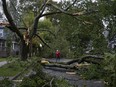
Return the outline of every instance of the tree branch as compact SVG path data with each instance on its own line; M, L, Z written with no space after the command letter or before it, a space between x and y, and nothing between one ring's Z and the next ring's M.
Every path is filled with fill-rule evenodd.
M64 14L69 15L67 14L60 11L55 11L57 12L49 12L42 15L41 16L41 17L46 16L58 14ZM70 15L72 17L76 19L77 20L82 21L83 24L94 24L92 23L87 21L83 21L83 20L76 17L77 16ZM80 14L80 12L78 16L82 16ZM75 14L74 13L74 15L75 15Z
M72 1L74 2L66 8L65 11L67 11L71 6L75 4L77 0L74 0L76 1Z
M61 13L64 13L62 12L63 10L58 8L57 6L53 5L53 7L55 7L56 9L61 10L56 12L47 13L42 15L42 16L53 15L53 14L61 14ZM64 9L64 11L67 11L70 7L76 3L77 0L74 1L72 4L66 7L66 9ZM52 4L49 3L49 4L46 5L52 5ZM62 11L61 11L62 10Z
M9 28L11 31L16 33L20 38L21 39L23 39L23 35L22 35L13 21L13 19L9 12L8 11L6 3L6 0L1 0L2 2L3 10L7 19L8 19L9 24L10 22L10 27Z
M55 37L57 36L51 31L47 29L41 29L37 31L46 31L50 33Z
M59 10L59 12L72 16L76 16L85 15L92 13L95 13L99 11L93 11L87 12L83 11L74 13L70 13L65 10L67 9L64 10L55 5L48 3L50 4L46 4L53 7L58 10Z
M50 48L51 48L40 36L36 34L35 34L46 46Z
M25 27L28 28L21 15L18 16L21 18L21 19ZM15 10L16 11L18 12L12 0L8 0L12 3L11 4Z
M54 79L53 77L50 82L50 87L52 87L52 83Z
M43 64L43 66L50 67L56 67L68 69L77 69L78 71L78 66L73 65L69 65L57 64Z
M46 4L53 7L58 10L59 10L59 12L72 16L76 16L71 13L69 13L55 5L48 3L50 4Z
M46 6L46 5L49 0L44 0L44 2L40 9L41 10L39 14L35 17L32 29L33 29L32 34L30 35L30 39L31 38L36 34L38 25L39 18L41 18L41 16L45 10Z
M41 17L50 15L59 14L65 14L75 18L76 19L80 21L84 21L81 23L86 24L93 24L91 22L80 20L82 19L77 18L77 16L85 15L96 12L98 11L88 12L80 11L82 12L72 13L66 12L67 8L68 10L69 8L68 6L65 10L61 9L57 6L49 3L49 4L46 5L52 6L58 10L59 11L49 12L41 15ZM75 1L72 5L77 1L75 0Z

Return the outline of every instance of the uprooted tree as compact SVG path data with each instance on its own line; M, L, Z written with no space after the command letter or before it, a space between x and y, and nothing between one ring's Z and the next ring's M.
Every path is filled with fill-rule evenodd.
M21 44L21 58L22 60L26 60L27 59L27 55L28 55L31 43L32 38L36 36L40 38L40 39L44 44L48 46L37 33L39 19L42 17L45 17L50 15L59 14L61 15L62 13L67 15L72 16L76 18L77 16L81 16L82 15L87 14L87 12L82 12L84 11L78 12L80 11L76 12L78 11L72 12L68 11L71 7L72 6L77 2L78 2L77 0L73 0L73 2L71 2L67 7L66 5L63 9L62 5L63 6L62 4L59 8L57 5L56 6L52 0L44 0L40 1L41 3L38 9L39 9L35 16L34 20L31 26L26 28L25 27L26 32L25 34L21 33L18 27L13 20L13 18L10 13L7 7L7 3L6 0L2 0L2 4L4 12L5 15L10 25L11 26L7 26L8 28L9 29L13 32L20 38ZM48 10L47 12L46 9L50 9L48 8L52 8L56 10L50 11Z

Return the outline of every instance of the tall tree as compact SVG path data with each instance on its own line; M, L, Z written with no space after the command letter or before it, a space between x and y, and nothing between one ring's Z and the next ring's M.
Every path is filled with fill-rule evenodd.
M94 2L91 0L82 0L84 1L79 1L75 3L75 4L70 7L72 8L67 11L73 12L77 11L78 12L77 14L81 16L76 17L72 17L68 15L61 15L55 14L57 15L50 16L51 20L55 25L59 25L59 28L61 32L59 33L63 32L62 35L66 36L65 38L70 44L70 48L74 53L76 58L80 53L81 55L88 49L89 45L91 48L94 47L94 50L98 52L100 51L101 53L101 51L103 52L107 46L107 44L104 37L102 33L104 30L104 26L102 22L103 17L101 15L101 11L99 10L99 6L97 1L95 2ZM57 5L64 7L62 8L67 8L65 7L73 2L68 1L70 2L65 3L67 2L62 2ZM51 8L50 10L55 10ZM81 15L84 13L85 13L85 15ZM100 41L101 43L98 42ZM101 47L102 45L102 49Z
M75 14L67 12L67 10L62 9L55 5L53 5L51 0L47 0L37 1L39 2L43 2L41 3L40 4L38 9L40 10L36 10L37 12L36 16L35 14L34 22L33 20L32 26L31 26L26 29L26 33L24 36L20 31L16 24L14 23L13 18L7 8L7 5L6 0L2 0L2 4L4 12L6 16L6 17L8 20L10 24L9 28L12 32L16 33L19 38L20 38L21 42L21 56L22 60L26 60L27 58L28 51L29 49L29 45L31 44L27 43L30 41L31 43L32 38L36 35L37 35L38 22L41 17L49 15L58 14L64 13L64 14L72 16L77 16L78 14L75 15ZM55 11L49 12L51 11L46 12L47 7L51 7L50 6L56 9L56 11ZM25 4L27 4L27 3L31 5L32 4L35 2L31 3L31 0L30 1L28 0L28 2L23 5L23 2L22 4L25 8ZM69 10L69 5L68 8ZM39 38L41 38L40 36ZM33 12L33 9L32 10ZM35 12L35 9L34 10ZM29 32L30 31L32 32Z

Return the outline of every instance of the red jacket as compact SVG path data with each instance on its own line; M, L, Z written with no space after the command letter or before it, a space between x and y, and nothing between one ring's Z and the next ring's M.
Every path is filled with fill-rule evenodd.
M56 51L56 57L59 58L60 58L60 52L58 51Z

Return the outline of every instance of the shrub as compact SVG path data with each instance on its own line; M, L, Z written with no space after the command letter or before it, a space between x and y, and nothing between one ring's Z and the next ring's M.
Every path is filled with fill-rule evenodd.
M116 62L114 61L116 61L115 56L116 58L115 54L112 54L108 53L104 55L104 61L99 65L91 65L87 70L83 72L83 70L80 71L80 75L81 73L82 75L85 79L102 79L106 82L108 87L113 87L114 84L115 86L115 77L116 79L115 70L115 66Z
M6 78L0 81L0 87L13 87L13 82Z

